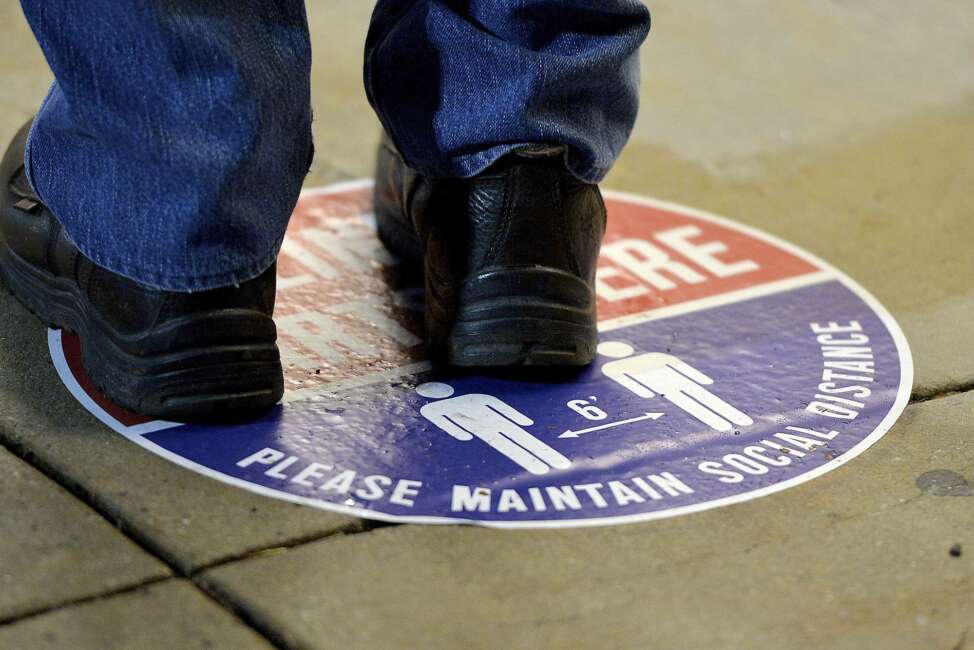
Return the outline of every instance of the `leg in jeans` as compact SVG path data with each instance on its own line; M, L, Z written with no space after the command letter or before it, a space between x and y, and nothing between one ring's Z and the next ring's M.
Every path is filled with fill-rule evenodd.
M22 0L24 10L57 79L33 123L19 131L0 164L0 275L14 294L47 323L79 334L84 366L92 380L116 403L138 413L169 419L186 420L271 407L282 397L283 379L274 323L275 259L311 156L310 44L302 0Z
M397 255L424 264L426 281L426 322L430 346L435 358L458 366L582 366L594 359L597 340L595 270L607 212L596 184L607 173L629 136L636 116L638 93L638 48L649 30L649 13L636 0L381 0L377 6L366 49L365 81L369 97L389 135L380 148L376 176L375 206L380 238Z
M311 135L309 36L303 0L21 0L24 11L56 78L31 130L27 151L27 173L32 185L84 255L101 266L149 286L178 291L207 289L251 279L273 263L309 162Z

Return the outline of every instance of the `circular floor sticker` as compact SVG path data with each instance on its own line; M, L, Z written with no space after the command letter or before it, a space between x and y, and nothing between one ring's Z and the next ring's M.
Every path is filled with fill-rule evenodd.
M805 252L765 234L697 210L640 197L606 192L610 222L597 272L601 339L597 361L581 373L561 381L464 374L432 368L423 355L421 279L409 273L376 241L369 182L306 191L300 198L281 253L277 320L288 388L284 403L258 421L243 425L203 426L150 421L119 410L97 393L80 369L78 340L72 335L50 332L51 355L66 385L91 412L128 439L193 471L269 496L358 516L398 522L469 523L508 527L549 527L633 522L688 513L763 496L817 477L858 455L887 431L906 405L913 377L906 338L886 310L848 277Z

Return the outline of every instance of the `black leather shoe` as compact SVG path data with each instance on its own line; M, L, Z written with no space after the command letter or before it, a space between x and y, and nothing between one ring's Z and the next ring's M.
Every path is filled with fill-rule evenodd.
M186 294L149 289L100 267L80 253L63 232L62 227L30 187L25 177L23 160L29 123L15 136L0 165L0 174L4 185L0 208L0 276L14 295L47 324L79 333L83 364L91 378L113 402L132 411L149 416L184 421L250 413L275 405L283 395L283 378L272 314L275 296L275 268L240 286Z
M593 361L597 340L594 276L606 219L605 206L597 186L579 181L564 168L564 147L531 146L507 155L481 174L471 179L429 178L408 167L388 140L380 145L376 172L375 207L379 237L396 256L424 264L426 291L426 320L429 345L435 359L457 366L496 367L528 365L581 366Z

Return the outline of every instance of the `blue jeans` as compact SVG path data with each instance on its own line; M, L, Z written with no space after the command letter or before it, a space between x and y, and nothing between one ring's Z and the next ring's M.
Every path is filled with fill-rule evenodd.
M25 154L27 177L81 251L96 263L150 287L186 292L230 285L255 277L274 262L311 157L310 39L302 0L22 0L23 9L56 78L35 120ZM368 96L387 131L412 167L437 176L472 176L520 144L544 142L568 144L570 170L581 178L595 183L605 175L626 141L636 116L639 84L637 50L649 30L649 13L638 0L379 0L366 45L365 83Z

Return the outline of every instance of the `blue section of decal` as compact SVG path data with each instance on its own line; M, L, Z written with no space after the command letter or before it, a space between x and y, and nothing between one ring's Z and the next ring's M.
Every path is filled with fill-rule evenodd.
M901 378L899 355L889 331L868 305L838 281L831 282L602 333L605 355L579 374L553 382L552 377L468 376L437 373L371 385L331 397L290 404L255 422L237 426L188 426L149 434L145 437L173 453L225 475L298 496L398 516L432 516L487 520L587 519L648 513L735 496L787 480L824 465L871 435L895 403ZM818 339L810 324L818 323L826 344ZM806 409L818 401L818 414Z

